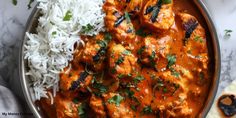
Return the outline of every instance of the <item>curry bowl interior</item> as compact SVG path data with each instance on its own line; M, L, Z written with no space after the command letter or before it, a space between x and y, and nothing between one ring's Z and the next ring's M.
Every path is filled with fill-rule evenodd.
M209 52L210 62L209 68L211 69L212 73L211 77L212 77L210 88L208 94L208 96L205 101L205 104L200 113L198 117L205 117L207 114L211 106L213 101L216 94L219 81L220 67L220 53L217 35L214 25L210 17L209 13L203 3L199 0L196 0L192 1L196 8L197 12L198 12L203 16L200 16L200 18L205 25L206 32L208 41L207 43ZM34 98L32 97L33 93L31 89L30 90L29 79L25 74L28 69L26 60L24 60L24 45L27 39L26 35L24 35L22 43L20 53L20 78L22 87L25 97L26 100L29 106L29 107L35 116L36 117L42 117L44 116L42 111L39 106L35 101L34 103ZM28 21L27 27L25 32L36 33L36 28L38 24L38 19L40 16L40 10L35 7Z

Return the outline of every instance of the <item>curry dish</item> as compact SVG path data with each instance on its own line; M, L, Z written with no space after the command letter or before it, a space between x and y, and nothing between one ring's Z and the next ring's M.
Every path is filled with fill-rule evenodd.
M199 13L195 11L196 9L192 1L186 0L106 0L104 2L103 9L106 14L105 19L106 32L102 32L95 36L81 36L85 44L77 48L74 54L74 58L70 65L61 72L59 85L60 89L54 98L54 102L52 105L49 99L44 98L39 101L40 105L47 117L54 118L82 118L86 117L93 118L110 118L133 118L178 117L183 118L196 117L200 113L206 99L211 79L209 65L209 57L207 43L206 29Z

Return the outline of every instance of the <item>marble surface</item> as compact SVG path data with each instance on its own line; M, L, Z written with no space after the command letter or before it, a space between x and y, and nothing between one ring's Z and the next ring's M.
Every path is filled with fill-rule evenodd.
M27 20L32 10L27 8L28 0L18 0L17 6L14 6L11 2L11 0L0 0L0 77L6 82L0 82L4 84L4 86L8 86L19 98L23 98L23 95L20 89L18 70L18 58L20 42L24 33L24 28L25 30ZM222 90L227 86L233 81L236 81L236 21L236 0L204 0L205 3L211 14L216 26L218 34L221 50L222 62L222 68L219 88L217 94L217 98L221 94ZM233 31L230 38L224 38L225 30L226 29L234 30ZM32 6L36 5L34 3Z

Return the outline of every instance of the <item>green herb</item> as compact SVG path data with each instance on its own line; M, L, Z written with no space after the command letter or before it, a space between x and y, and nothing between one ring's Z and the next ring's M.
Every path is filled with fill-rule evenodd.
M204 73L202 72L200 72L199 76L202 81L204 78Z
M72 18L72 14L70 10L68 10L65 15L63 19L63 21L68 21ZM83 28L83 27L82 26L82 28Z
M31 4L35 1L33 0L29 0L29 2L27 6L28 6L28 10L29 9L31 8Z
M121 79L125 76L123 74L119 74L117 77L117 78Z
M97 43L99 46L104 48L107 47L107 42L102 40L98 40L100 41L97 41Z
M96 81L96 79L94 79L92 87L99 90L100 93L104 93L108 91L107 90L108 88L102 84Z
M140 36L144 38L145 37L149 35L145 32L144 31L141 27L140 30L139 28L136 32L136 35Z
M129 89L125 89L125 92L129 98L132 98L134 94L134 91L132 91Z
M132 53L130 51L126 50L125 50L121 53L125 55L130 55Z
M151 108L151 106L148 106L144 107L142 111L144 114L148 114L153 112Z
M110 41L112 39L112 35L110 33L106 33L104 37L104 38L106 41Z
M144 80L144 77L142 76L136 76L133 80L135 84L139 83L140 81Z
M77 108L78 112L78 113L80 117L81 118L86 118L87 115L86 114L87 104L83 103Z
M118 94L118 95L113 96L112 98L108 99L108 103L112 104L110 103L112 103L116 105L117 106L119 106L121 102L124 98L125 97L123 97Z
M131 20L128 12L125 12L125 18L128 24L131 23Z
M172 3L172 0L162 0L163 5L164 4L168 4Z
M171 72L171 75L176 76L174 77L179 78L180 74L180 73L175 70L174 68L170 68Z
M163 93L167 93L168 92L167 88L163 88Z
M234 31L227 29L224 30L225 34L224 36L229 37L232 35L230 34Z
M12 0L13 5L17 6L15 5L17 5L17 0Z
M138 55L141 55L145 48L145 46L142 46L137 52Z
M131 77L133 75L130 73L126 76Z
M53 33L52 31L52 35L56 35L57 33L55 30Z
M118 65L122 63L123 63L124 59L124 57L120 56L115 63Z
M196 41L197 41L202 37L198 36L195 36L194 39Z
M154 60L156 55L154 54L156 54L155 51L152 51L152 54L150 56L150 60Z
M137 111L137 109L135 105L132 105L130 106L133 111Z
M88 24L86 26L82 26L82 31L80 32L84 33L87 33L91 31L94 27L92 25Z
M116 69L114 68L113 68L110 70L112 74L115 74L116 73Z
M201 44L203 41L203 39L199 36L195 36L194 39L196 42L199 41L200 41Z
M72 103L78 104L79 102L80 101L76 98L75 97L72 101L74 102Z
M167 55L168 64L167 67L169 68L176 63L176 56L174 55L169 55L171 54Z

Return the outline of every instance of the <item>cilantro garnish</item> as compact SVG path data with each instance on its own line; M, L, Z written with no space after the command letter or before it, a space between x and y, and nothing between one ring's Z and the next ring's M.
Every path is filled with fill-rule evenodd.
M169 55L171 54L167 55L168 64L167 67L169 68L176 63L176 56L174 55Z
M116 105L117 106L119 106L121 102L124 98L125 97L123 97L118 94L118 95L113 96L112 98L108 99L108 103L112 104L110 103L112 103Z
M171 0L162 0L162 3L165 4L169 4L173 1Z
M151 106L148 106L144 107L142 111L144 114L148 114L153 112L151 108Z
M63 21L68 21L72 18L72 14L70 10L68 10L65 15L63 19Z
M230 37L232 32L234 31L227 29L225 29L224 32L225 32L225 36Z
M136 84L141 81L145 79L144 78L143 76L136 76L133 80L135 84Z
M94 27L90 24L85 25L87 26L82 26L82 30L81 33L87 33L91 31Z
M118 65L122 63L123 63L124 59L124 57L120 56L115 63Z

